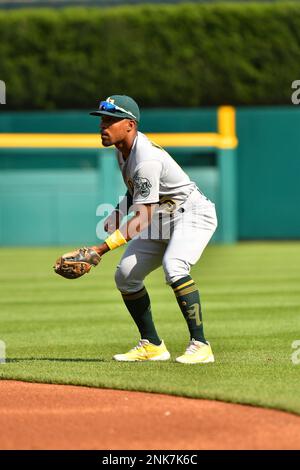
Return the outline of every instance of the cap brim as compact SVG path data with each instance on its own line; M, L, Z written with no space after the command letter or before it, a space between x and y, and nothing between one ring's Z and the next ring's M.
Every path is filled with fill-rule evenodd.
M112 113L108 111L101 111L97 110L89 113L91 115L99 116L104 115L109 115L109 116L121 118L122 117L124 118L125 116L123 114L117 113L116 112Z
M136 121L138 120L132 117L132 116L121 113L116 112L112 113L108 111L101 111L97 110L97 111L90 112L89 114L95 116L99 116L106 115L121 119L131 119Z

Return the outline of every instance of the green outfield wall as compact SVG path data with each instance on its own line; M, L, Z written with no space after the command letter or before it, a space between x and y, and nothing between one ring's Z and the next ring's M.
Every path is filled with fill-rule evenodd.
M98 240L96 230L105 214L96 211L99 204L104 202L115 205L125 189L112 149L106 150L95 148L76 148L76 134L92 135L98 132L99 119L88 116L88 112L75 112L45 113L1 113L0 118L0 190L0 245L45 245L94 243ZM233 242L239 239L275 239L300 237L300 222L298 216L300 193L298 182L300 171L300 145L299 140L300 110L296 107L282 108L239 108L236 113L237 134L239 142L237 149L212 146L192 147L172 146L167 148L182 167L216 205L220 225L214 237L214 242ZM205 133L214 133L218 132L217 109L183 109L177 110L166 109L162 110L143 110L140 131L148 133ZM61 133L74 136L74 148L1 148L5 134L17 133L42 135L46 133L49 144Z
M237 134L239 139L238 156L238 227L239 239L300 239L300 219L299 215L300 199L300 187L299 183L300 175L300 106L291 106L284 108L246 108L237 110Z

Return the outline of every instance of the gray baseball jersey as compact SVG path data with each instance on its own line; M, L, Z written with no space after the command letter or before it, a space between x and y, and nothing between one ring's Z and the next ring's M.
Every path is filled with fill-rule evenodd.
M168 153L152 142L143 134L138 132L129 157L124 161L122 154L118 151L118 160L125 184L133 198L133 204L160 203L159 208L154 215L151 221L151 226L147 228L130 242L119 264L116 276L116 283L121 292L133 293L142 289L144 279L148 274L161 265L164 269L167 283L171 284L189 274L191 266L196 263L213 234L217 225L215 206L197 188L196 184L190 180L188 176ZM183 206L177 211L178 206Z
M181 205L196 187L196 185L169 154L163 149L149 140L143 133L138 132L132 147L131 152L128 158L124 160L122 153L118 151L118 162L123 175L124 182L133 198L133 204L137 204L158 203L162 204L166 201L175 207Z

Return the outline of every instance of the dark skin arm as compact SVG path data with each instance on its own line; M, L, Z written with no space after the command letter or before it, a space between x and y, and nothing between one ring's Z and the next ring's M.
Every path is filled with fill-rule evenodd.
M126 241L130 240L143 231L150 223L152 219L155 210L158 204L140 204L135 206L136 215L131 219L124 224L119 229ZM91 247L101 256L103 255L110 250L108 246L105 242L100 245Z
M110 234L114 232L115 230L120 228L121 223L124 216L127 215L133 203L132 197L129 192L130 191L127 191L122 201L117 205L115 209L105 221L104 224L104 230Z

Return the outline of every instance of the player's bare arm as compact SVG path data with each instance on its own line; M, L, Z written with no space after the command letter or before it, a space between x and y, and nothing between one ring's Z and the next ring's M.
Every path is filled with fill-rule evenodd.
M122 219L124 215L121 211L115 209L106 219L104 222L104 229L108 234L112 234L115 230L119 229Z
M105 253L125 244L149 226L156 208L158 204L140 204L135 206L135 216L124 224L120 229L116 229L105 241L105 242L98 246L84 247L65 254L57 259L54 268L57 273L69 279L75 279L89 272L92 266L97 266L101 260L101 258Z
M132 239L150 225L152 218L156 208L157 208L157 204L140 204L135 206L135 215L128 221L108 237L105 242L98 246L91 247L101 256L113 249L124 244Z
M108 234L112 234L115 230L119 229L122 222L123 218L131 212L133 203L132 195L127 191L123 198L117 205L113 212L105 219L104 224L104 229Z

